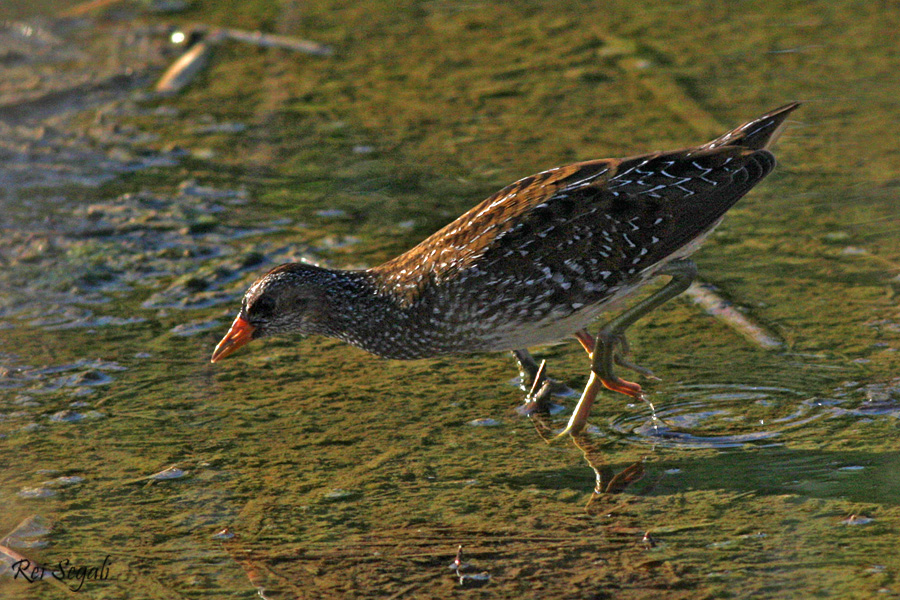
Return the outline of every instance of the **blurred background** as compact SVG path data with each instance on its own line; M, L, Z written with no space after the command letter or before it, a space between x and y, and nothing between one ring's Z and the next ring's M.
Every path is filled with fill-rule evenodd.
M110 557L108 579L32 582L0 574L0 598L421 598L462 596L576 598L860 598L900 596L898 449L900 294L900 178L898 8L894 2L844 1L448 2L34 0L0 7L0 560L91 567ZM688 299L669 303L630 330L635 360L663 379L644 383L658 414L608 393L595 406L586 440L545 445L531 422L513 412L523 397L510 356L464 356L413 362L384 361L332 340L276 338L256 343L212 366L208 356L234 316L246 286L275 264L300 259L343 268L371 267L409 248L499 188L521 177L569 162L697 145L793 99L802 101L776 148L778 170L737 205L695 256L704 285L776 341L763 346ZM555 377L580 390L589 367L575 341L535 350ZM595 490L595 472L614 473L641 463L645 476L624 489ZM548 422L561 428L576 399L560 398L567 410Z

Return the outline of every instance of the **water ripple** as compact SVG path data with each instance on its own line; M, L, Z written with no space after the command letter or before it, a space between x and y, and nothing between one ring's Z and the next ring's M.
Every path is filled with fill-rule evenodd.
M655 417L646 406L634 405L634 412L613 416L609 422L609 428L628 442L676 447L728 448L763 442L778 443L774 440L786 430L826 416L831 412L821 403L805 400L800 392L785 387L768 387L733 384L680 385L669 391L665 402L657 402Z

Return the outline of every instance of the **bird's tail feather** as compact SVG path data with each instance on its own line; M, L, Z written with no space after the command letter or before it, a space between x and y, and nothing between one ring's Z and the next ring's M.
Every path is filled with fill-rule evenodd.
M785 126L786 117L794 110L800 106L800 102L792 102L776 109L725 134L703 145L702 149L710 149L725 146L740 146L758 150L771 147L781 134Z

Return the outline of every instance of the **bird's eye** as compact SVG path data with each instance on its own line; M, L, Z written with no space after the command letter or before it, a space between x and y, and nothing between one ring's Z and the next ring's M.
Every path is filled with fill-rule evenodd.
M265 296L259 298L249 307L249 311L252 317L260 317L264 318L270 315L274 312L276 304L272 298Z

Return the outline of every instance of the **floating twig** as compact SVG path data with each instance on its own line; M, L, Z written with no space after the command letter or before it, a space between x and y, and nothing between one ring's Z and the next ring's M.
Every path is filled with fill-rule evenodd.
M190 37L199 36L199 32L208 31L199 41L188 48L166 71L155 86L155 91L162 94L174 94L179 92L193 80L206 66L213 48L224 40L230 40L254 45L266 48L278 48L320 56L330 56L334 53L331 48L312 41L282 35L268 34L260 32L226 28L207 29L198 26Z
M193 45L174 62L165 72L154 88L157 93L169 95L178 93L192 81L206 66L213 47L208 41L202 41Z
M754 322L747 316L737 310L733 305L707 286L703 284L694 283L686 290L685 294L712 316L723 321L761 348L769 350L782 348L785 344L772 333L768 331L762 326Z
M249 31L234 29L223 29L218 31L223 38L268 48L278 48L320 56L332 56L333 50L329 47L312 41L281 35L263 33L259 31Z

